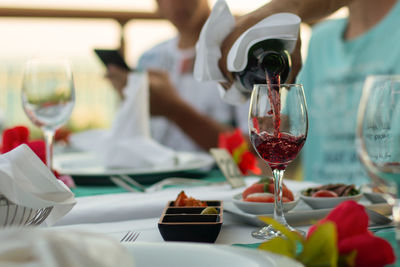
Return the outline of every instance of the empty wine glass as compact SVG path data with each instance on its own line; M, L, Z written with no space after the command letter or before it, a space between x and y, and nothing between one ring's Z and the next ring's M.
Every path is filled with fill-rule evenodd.
M49 168L52 169L52 148L55 131L66 122L69 118L73 109L75 97L74 87L72 73L69 63L66 59L46 58L36 58L30 60L26 63L23 76L22 91L22 103L24 111L30 120L37 126L41 128L44 134L46 146L46 162Z
M249 126L251 142L258 155L268 164L272 171L274 183L274 219L285 226L292 231L299 231L290 226L286 221L283 211L282 200L282 181L284 172L288 164L294 160L303 146L306 140L308 129L308 121L307 110L303 87L299 84L255 84L252 93L249 114ZM271 239L281 234L270 226L267 226L252 233L253 237L261 239Z
M356 143L361 162L363 163L370 177L372 187L383 193L387 202L393 206L393 217L400 234L400 206L398 198L398 194L400 189L400 75L374 75L368 76L365 82L358 112L356 136Z

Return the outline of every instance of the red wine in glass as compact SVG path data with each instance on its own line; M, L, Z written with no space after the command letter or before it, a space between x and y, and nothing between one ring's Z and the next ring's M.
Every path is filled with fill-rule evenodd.
M305 100L303 87L299 84L280 84L279 73L275 73L267 72L268 84L256 84L252 93L249 117L250 138L253 146L258 155L268 164L272 171L274 182L274 219L286 226L289 230L301 233L301 232L288 225L283 213L282 194L282 180L285 169L297 156L305 143L308 127L307 110ZM253 237L264 239L270 239L280 235L280 232L268 226L252 233Z
M251 139L257 152L259 156L263 159L270 165L271 169L285 170L288 164L295 159L303 146L306 139L305 135L295 136L284 133L280 133L280 137L263 132L259 134L251 131Z
M268 94L269 100L271 104L272 109L268 111L268 115L273 115L274 125L274 136L279 138L280 136L280 123L281 125L280 110L281 104L279 90L280 86L281 76L279 71L277 72L273 70L271 70L265 69L265 73L266 79L268 86Z

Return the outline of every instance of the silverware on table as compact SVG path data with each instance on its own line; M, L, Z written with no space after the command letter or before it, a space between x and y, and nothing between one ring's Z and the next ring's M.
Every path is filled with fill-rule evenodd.
M141 185L128 176L122 175L118 176L111 176L110 179L113 183L131 192L144 192L145 190L144 186Z
M370 230L375 229L381 228L392 227L394 226L392 219L388 218L388 217L377 212L371 209L367 208L365 208L365 210L369 217L370 223L369 228Z
M141 192L145 192L146 191L146 187L141 184L129 176L127 175L119 175L118 177L122 179L126 182L132 185Z
M121 240L119 241L122 242L132 242L136 241L140 234L140 232L128 231L124 237L123 236Z
M162 190L164 186L171 186L175 185L188 186L196 186L217 185L221 184L226 183L225 181L216 183L215 182L205 181L198 179L178 177L172 177L166 178L146 188L146 187L139 183L135 180L127 175L115 175L110 177L110 180L115 184L131 192L142 192L140 193L149 192L153 192L157 191Z

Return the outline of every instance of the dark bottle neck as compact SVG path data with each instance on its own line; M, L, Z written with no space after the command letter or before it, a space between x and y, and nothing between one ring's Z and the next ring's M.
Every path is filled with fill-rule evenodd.
M290 58L287 52L285 51L266 51L261 55L259 57L259 67L262 68L266 75L270 77L274 77L278 75L287 76L286 71L287 73L289 68L290 70ZM286 77L282 77L282 81L286 79Z

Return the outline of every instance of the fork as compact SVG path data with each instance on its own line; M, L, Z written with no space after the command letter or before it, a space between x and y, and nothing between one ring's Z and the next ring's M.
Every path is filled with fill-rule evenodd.
M132 242L136 241L136 240L140 234L140 232L136 232L128 231L124 237L119 241L122 242Z

